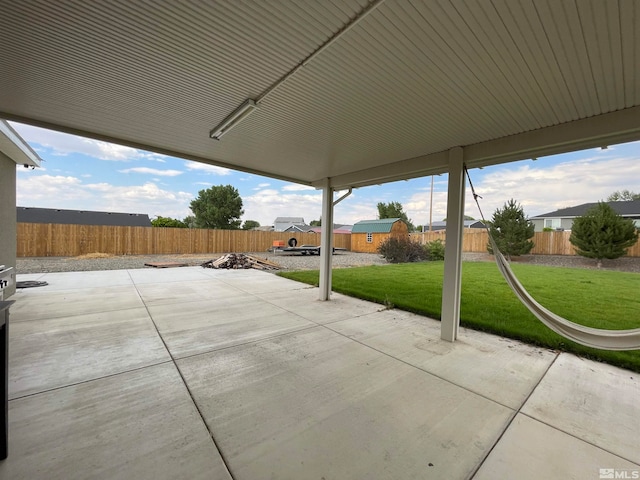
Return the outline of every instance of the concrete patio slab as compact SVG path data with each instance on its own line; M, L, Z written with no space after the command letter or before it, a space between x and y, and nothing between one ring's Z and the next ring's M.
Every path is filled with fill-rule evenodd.
M252 270L235 270L224 271L209 269L202 269L211 271L209 274L231 286L233 286L246 293L251 294L256 294L285 291L294 291L307 288L307 285L279 277L271 273ZM231 273L239 272L235 275Z
M227 299L235 297L246 297L246 293L235 288L229 286L218 280L210 278L206 278L199 281L155 283L151 284L136 284L136 287L142 299L146 305L158 305L178 303L188 303L196 301L214 300Z
M513 415L513 411L321 327L309 329L254 343L179 360L178 365L236 480L264 478L285 479L329 478L352 479L464 478L470 475L498 438Z
M489 480L514 478L515 471L519 480L559 479L569 479L578 480L608 478L633 478L633 476L623 477L601 477L601 469L613 469L619 471L640 472L640 466L634 464L563 432L521 414L518 414L496 446L473 478L473 480Z
M317 324L326 324L350 318L358 317L384 309L383 305L370 302L364 302L360 300L333 292L329 302L318 300L318 289L309 287L293 292L289 290L276 292L260 293L257 296L272 304L280 307L286 310L293 311L298 315Z
M166 361L170 358L144 307L113 312L97 313L45 320L20 321L20 314L12 315L10 328L9 397L14 398L48 390ZM106 304L102 296L96 294L96 304ZM27 299L21 299L19 303L26 303Z
M46 281L48 284L46 288L48 292L55 290L70 290L82 288L102 288L114 286L128 285L132 285L133 283L127 270L113 270L109 271L64 272L42 274L38 279L40 281ZM18 280L22 281L22 276L18 274ZM34 294L39 289L33 289Z
M133 282L137 284L160 283L166 283L185 282L203 280L209 278L205 270L201 267L182 267L163 270L162 274L158 269L152 268L129 270L128 272Z
M522 478L535 471L550 478L600 478L594 467L632 469L637 463L640 398L636 374L474 331L462 329L457 343L442 342L437 321L335 294L332 302L318 302L316 289L263 272L190 268L147 271L142 274L101 272L40 276L55 281L57 290L25 290L15 295L10 328L10 463L0 461L0 478L93 478L228 478L227 466L236 480L262 478L419 479ZM136 301L144 307L112 310ZM554 462L566 460L557 470Z
M211 351L309 327L315 325L299 316L282 309L259 298L245 295L241 297L235 296L229 298L183 303L149 306L148 310L173 357L179 358Z
M523 344L519 342L462 328L458 340L454 343L440 340L440 322L435 320L396 310L389 310L330 324L329 328L453 383L514 409L520 408L556 357L554 352Z
M0 478L9 480L60 479L68 480L94 478L131 480L188 479L227 480L231 478L174 365L169 363L99 379L12 401L9 408L10 430L9 457L0 464Z
M38 319L47 319L73 316L91 313L108 312L143 307L144 305L133 285L67 290L49 290L48 286L26 289L18 289L14 299L19 300L26 296L33 297L30 301L18 301L12 309L14 321L26 321ZM96 302L97 296L102 301Z
M640 377L635 373L605 364L595 362L566 354L561 354L524 406L522 412L534 418L634 463L640 465Z

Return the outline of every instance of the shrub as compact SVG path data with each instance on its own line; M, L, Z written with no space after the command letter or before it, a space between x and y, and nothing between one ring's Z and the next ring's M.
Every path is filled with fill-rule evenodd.
M445 256L445 246L441 239L437 239L428 243L425 247L426 251L427 251L428 259L432 261L437 261L444 260Z
M377 251L390 263L403 263L421 261L428 259L428 251L423 245L418 242L413 241L406 237L389 237L380 244Z

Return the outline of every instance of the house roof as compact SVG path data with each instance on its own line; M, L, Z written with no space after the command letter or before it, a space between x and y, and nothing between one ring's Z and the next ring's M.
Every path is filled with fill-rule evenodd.
M312 227L308 225L299 225L293 224L291 225L290 225L285 229L282 231L287 232L297 231L302 232L308 232L312 231L314 227Z
M216 165L320 187L327 178L333 188L354 187L448 172L452 155L470 168L640 139L640 37L637 33L640 3L631 1L554 2L545 0L462 2L418 2L410 0L359 0L288 2L99 2L4 1L0 23L0 117ZM250 99L258 106L218 140L210 139L210 133Z
M590 208L597 206L598 202L593 202L567 208L560 209L552 212L533 217L530 219L553 218L572 218L584 215ZM627 201L605 202L619 215L626 217L640 217L640 200L635 200L633 201Z
M389 233L396 222L401 221L401 218L389 218L387 219L365 220L357 222L352 228L351 233Z
M303 217L278 217L274 220L274 224L279 223L279 224L283 223L295 225L305 225L305 223Z
M17 221L24 223L70 224L87 225L130 226L137 226L150 227L151 223L148 214L143 214L104 212L54 209L23 207L17 207Z
M463 228L484 228L484 224L479 220L463 220ZM435 221L431 223L431 228L435 230L440 229L446 229L447 221ZM428 228L428 224L423 227Z

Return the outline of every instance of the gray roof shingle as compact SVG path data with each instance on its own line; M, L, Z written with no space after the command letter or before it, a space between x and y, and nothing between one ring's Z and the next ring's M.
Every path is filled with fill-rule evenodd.
M596 206L599 202L594 202L557 210L556 211L532 217L532 219L545 218L570 218L582 216L591 208ZM621 216L630 217L640 216L640 200L635 200L633 201L627 201L605 202L612 207L615 212Z
M70 224L85 225L129 226L137 226L150 227L151 223L148 214L121 213L55 209L23 207L17 207L17 222L24 223Z

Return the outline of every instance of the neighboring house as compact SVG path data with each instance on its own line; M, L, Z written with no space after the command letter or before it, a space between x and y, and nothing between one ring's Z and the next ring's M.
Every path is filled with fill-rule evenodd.
M277 217L274 221L274 231L279 232L283 232L292 226L305 227L307 226L302 217Z
M17 223L24 223L68 224L87 225L128 226L133 226L152 227L148 214L140 214L90 211L38 208L22 207L17 207Z
M597 201L563 209L530 218L535 227L536 232L543 231L544 228L550 228L556 230L571 230L574 219L585 214L591 208L597 205ZM619 215L625 218L629 218L633 220L637 228L640 228L640 200L628 201L605 202Z
M408 228L405 222L398 218L391 218L389 219L366 220L355 223L351 231L351 250L355 252L360 252L375 253L379 245L388 238L393 237L408 237Z
M312 231L315 227L312 227L308 225L306 225L292 224L284 230L282 231L287 232L309 232L316 233Z
M334 224L333 229L333 233L336 234L351 234L351 229L354 227L351 225L346 225ZM309 231L309 232L320 233L322 232L322 227L320 226L316 226L318 227L311 227Z
M464 220L463 228L486 228L483 222L479 220ZM441 231L446 230L446 221L435 221L437 222L432 222L431 227L431 231ZM422 227L424 232L429 232L429 225L425 225Z

